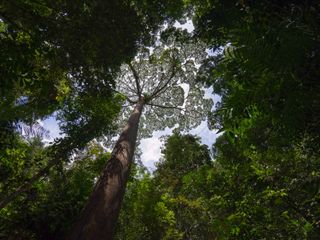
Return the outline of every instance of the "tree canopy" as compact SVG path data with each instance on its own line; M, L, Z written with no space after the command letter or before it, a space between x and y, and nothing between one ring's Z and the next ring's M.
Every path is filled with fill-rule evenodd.
M126 120L127 116L132 109L127 107L138 102L139 97L143 96L145 100L144 113L141 117L141 124L140 133L143 137L152 135L152 132L156 130L162 130L166 127L172 128L178 123L181 129L190 129L200 124L200 122L206 118L207 112L211 110L213 103L211 99L204 99L204 85L196 81L197 67L207 56L205 49L205 45L199 41L193 41L187 32L176 30L175 34L171 34L169 29L160 32L162 38L158 39L157 45L151 48L142 48L137 54L134 60L121 66L121 70L116 80L118 84L117 90L125 99L122 119Z
M155 1L139 0L75 0L46 1L13 0L0 2L0 239L65 239L73 231L74 239L85 238L86 223L95 227L91 234L92 238L137 239L320 239L320 141L319 137L320 101L320 57L320 6L318 1L274 0ZM153 130L176 128L171 136L165 138L161 157L152 173L138 162L132 161L139 123L139 139L152 135ZM197 137L186 132L199 124L202 120L207 120L210 128L221 133L213 146L204 146ZM63 136L49 144L42 142L46 132L39 122L53 115L57 116ZM112 153L108 153L109 143L101 142L101 136L112 138L129 118ZM174 28L176 21L182 22L192 18L194 29L192 33ZM204 97L204 84L222 99L212 107L212 101ZM112 225L105 220L108 208L112 210ZM100 229L111 228L112 235L105 235Z

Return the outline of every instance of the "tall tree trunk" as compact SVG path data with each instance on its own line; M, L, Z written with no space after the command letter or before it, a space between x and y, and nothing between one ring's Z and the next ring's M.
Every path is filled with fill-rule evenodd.
M72 240L98 240L102 239L107 240L112 239L114 234L116 224L119 214L125 190L126 183L129 175L135 147L140 116L144 105L144 100L142 97L135 107L129 118L128 122L121 134L114 148L109 161L100 178L96 184L94 190L81 214L80 218L73 228L70 235L67 239Z

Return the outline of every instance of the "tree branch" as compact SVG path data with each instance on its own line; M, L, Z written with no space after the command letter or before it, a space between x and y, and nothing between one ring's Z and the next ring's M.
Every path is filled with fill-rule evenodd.
M141 96L141 89L139 81L140 81L138 74L130 62L129 61L128 65L133 74L135 81L137 89L137 93L140 98Z
M162 87L158 88L159 86L158 84L157 88L159 89L156 89L153 93L152 95L151 93L150 99L152 99L158 95L160 93L161 93L162 90L166 88L169 83L175 75L176 71L175 73L175 65L173 65L172 68L172 72L170 76L166 82Z
M163 70L163 69L161 66L161 77L160 75L159 80L157 85L154 89L154 92L156 92L160 87L164 80L165 73L164 75Z
M146 105L151 105L149 106L157 107L165 109L173 109L184 110L186 109L180 108L177 106L166 106L150 103L146 103Z
M133 93L137 93L138 94L135 89L132 88L129 83L124 80L124 81L121 80L120 82L123 86L120 87L128 91Z

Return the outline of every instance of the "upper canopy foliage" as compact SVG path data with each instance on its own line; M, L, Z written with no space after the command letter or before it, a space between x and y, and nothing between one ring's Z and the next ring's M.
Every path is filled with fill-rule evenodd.
M149 39L151 34L161 22L173 15L172 5L178 6L180 1L174 1L162 4L154 3L153 13L146 16L147 6L145 2L137 1L88 1L84 0L74 1L65 0L52 2L43 0L34 2L19 0L17 1L1 1L0 17L1 45L1 79L0 92L1 120L16 120L32 122L39 118L45 117L69 102L65 99L70 95L91 95L100 92L111 98L112 94L109 90L114 83L113 75L123 61L127 61L133 57L139 44L146 43L151 44ZM174 16L179 15L175 11ZM157 8L158 4L162 8Z
M319 86L318 82L319 74L318 68L319 64L319 5L314 1L217 1L206 7L197 5L198 16L195 20L197 34L214 48L223 44L225 48L224 53L213 58L207 65L203 66L203 70L210 69L204 80L213 85L214 91L222 96L222 103L218 110L220 114L215 120L227 130L236 131L246 124L247 120L266 116L279 133L291 137L302 133L317 122L319 109Z
M122 100L111 91L115 84L115 76L121 64L130 60L134 56L138 46L152 43L154 34L161 22L181 16L182 6L180 1L171 1L167 3L136 1L88 1L84 0L74 1L65 0L52 2L44 0L34 1L16 0L18 1L2 1L0 8L0 59L1 78L0 85L0 121L5 121L0 126L10 126L13 132L19 123L33 124L39 119L43 119L57 112L62 131L67 138L63 141L64 148L69 145L69 150L78 147L82 147L91 139L108 133L113 130L113 120L119 111ZM1 127L0 131L4 133L9 131ZM176 12L172 8L179 7Z
M196 34L208 43L213 49L223 44L224 51L202 65L200 77L210 85L222 98L217 110L210 115L213 128L219 128L223 133L216 143L215 148L217 162L222 166L220 178L225 188L230 190L216 189L217 209L225 209L216 216L219 235L222 239L253 239L270 238L312 239L319 235L319 208L314 206L319 206L319 149L320 143L318 129L320 112L319 105L320 98L319 71L320 62L319 47L320 7L318 1L215 1L205 4L196 1Z
M122 65L120 74L117 79L117 91L123 95L126 100L126 104L135 104L139 99L143 97L145 102L144 113L141 117L142 135L149 136L156 130L162 130L166 127L174 127L177 123L182 128L191 128L197 126L206 117L206 113L211 110L212 104L212 99L204 99L204 90L201 83L196 82L197 67L207 56L204 43L197 41L188 40L188 33L185 31L174 30L175 35L171 34L158 41L157 45L151 48L141 48L134 60L126 64ZM124 110L124 118L132 109L127 107ZM166 30L162 35L171 30Z

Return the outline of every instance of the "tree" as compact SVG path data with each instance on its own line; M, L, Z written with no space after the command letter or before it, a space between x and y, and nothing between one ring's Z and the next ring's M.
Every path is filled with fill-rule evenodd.
M213 87L214 91L221 96L221 102L211 116L211 125L223 132L215 147L217 161L220 165L224 174L223 179L225 191L217 185L216 203L211 207L223 210L216 216L219 236L228 239L239 238L246 239L275 238L308 239L319 238L319 213L317 192L319 155L319 136L316 134L319 116L319 73L317 69L319 65L319 4L314 1L265 1L257 2L249 1L217 1L204 4L199 1L194 1L196 14L195 21L197 35L215 49L222 46L224 50L214 56L202 66L201 78Z
M152 36L161 22L179 16L182 8L172 9L181 5L181 1L173 1L164 4L155 2L147 6L139 1L88 1L84 0L74 1L64 0L56 2L42 0L34 2L19 0L13 1L2 1L0 8L0 55L1 59L0 104L1 137L8 136L8 125L11 131L15 132L20 123L32 125L39 119L43 119L58 112L62 130L66 137L55 141L48 152L52 160L48 162L48 165L38 169L32 177L25 179L25 183L18 187L7 192L0 202L1 209L19 195L28 190L34 182L48 174L51 167L69 159L71 152L78 148L82 148L92 139L111 132L113 128L113 121L118 112L122 99L111 91L115 83L114 77L122 62L132 59L139 45L152 43ZM152 7L152 14L146 14ZM13 133L11 137L17 136Z
M208 83L213 86L214 91L222 97L222 101L217 112L219 116L215 119L217 124L222 123L224 129L240 129L251 118L264 115L268 117L274 131L286 138L293 140L296 136L303 135L306 130L311 134L318 118L318 107L319 95L317 91L319 85L316 80L319 74L315 67L319 65L318 46L318 37L319 29L316 27L319 15L317 10L319 6L314 1L306 2L288 1L276 2L267 0L254 3L252 2L223 1L200 6L196 8L199 13L195 19L196 33L213 48L224 46L224 53L215 57L203 69L209 69L205 78Z
M208 196L213 189L207 185L209 172L214 167L208 147L200 143L200 139L192 135L187 134L183 135L176 131L166 140L164 148L162 152L163 156L157 165L157 169L154 174L155 176L155 184L161 193L161 197L157 206L172 212L175 220L171 225L163 226L166 239L212 239L215 235L210 223L210 215L213 213L207 208ZM170 231L180 233L180 238L175 238L170 236Z
M0 212L0 239L49 239L53 240L64 239L67 231L78 216L84 204L91 192L95 179L100 173L110 156L97 142L91 142L84 150L73 153L73 164L64 164L62 167L58 166L54 166L47 175L44 181L38 181L24 194L13 201L13 202ZM19 184L18 180L23 179L23 174L32 174L33 165L39 164L39 159L43 159L41 163L45 161L44 157L46 149L40 146L34 147L38 142L36 138L35 144L32 140L26 147L27 149L25 158L21 157L26 163L20 168L16 168L15 175L11 174L12 178L6 183L15 184ZM38 151L32 159L27 152L33 152L38 149L41 149L42 153Z
M1 73L0 102L1 120L6 125L13 126L12 131L16 131L18 124L33 124L39 119L43 119L55 112L59 111L62 129L67 138L58 140L51 148L50 154L52 159L47 165L35 170L35 174L22 185L16 189L10 189L1 200L1 209L14 198L31 187L32 183L46 174L52 166L62 161L67 161L70 153L76 148L81 148L89 141L103 132L106 133L112 129L112 120L117 113L118 107L113 103L119 100L110 91L113 73L124 60L129 59L133 55L136 48L136 40L140 39L142 20L134 9L123 2L115 1L109 1L107 5L102 1L95 1L90 4L79 0L76 5L73 1L59 1L59 3L53 3L49 1L39 1L32 3L28 1L2 1L0 14L1 22ZM129 28L111 28L115 24L124 24ZM118 11L124 13L125 17L118 14L113 14ZM99 29L109 29L109 34ZM85 138L79 138L80 131ZM84 107L96 107L89 110ZM105 36L109 35L113 35L112 39ZM99 103L93 103L99 98ZM96 111L98 106L103 108ZM2 127L0 131L6 131ZM7 149L11 148L10 144Z
M95 186L94 190L87 204L84 209L81 217L71 232L69 239L111 239L114 233L115 226L118 216L132 162L140 117L145 106L145 116L150 118L148 122L142 121L142 124L149 124L143 128L152 130L166 126L173 127L179 118L181 127L198 124L205 115L204 113L211 109L211 101L202 98L203 90L201 90L199 84L194 83L194 78L196 71L195 65L198 61L203 59L206 55L202 45L194 45L190 43L178 43L175 38L169 37L167 41L152 49L152 54L150 49L142 49L138 54L135 60L124 65L118 81L119 87L117 91L125 97L128 104L136 104L112 152L111 157L99 180ZM184 91L180 84L189 83L189 90L187 98L184 95ZM188 119L186 114L192 112L192 120ZM153 110L156 107L159 112Z
M199 139L191 135L183 135L176 131L176 132L166 139L161 160L153 175L148 174L144 169L138 168L138 173L129 180L122 209L120 215L116 233L115 239L148 239L152 240L163 239L213 239L214 235L209 216L215 211L208 208L209 198L209 192L213 189L208 182L208 175L213 167L213 163L210 158L210 154L207 146L200 144Z
M183 177L189 173L198 169L206 165L210 165L211 159L207 146L199 144L199 139L191 135L182 135L176 131L173 135L168 138L166 142L165 147L162 152L164 156L157 164L157 169L155 172L155 176L161 176L161 183L164 186L171 186L169 187L173 194L176 192L180 192L182 185Z
M94 91L98 88L110 89L112 82L112 72L124 61L133 56L136 48L136 42L140 37L142 25L140 18L134 8L121 1L96 1L89 3L82 1L75 2L66 0L55 3L48 1L40 1L33 3L26 1L1 2L1 59L6 60L1 62L2 75L1 100L2 118L10 120L17 119L31 122L51 113L61 106L65 97L76 86L84 91ZM128 26L128 28L114 28L115 24L121 26ZM104 29L108 29L109 33L105 34ZM105 37L110 35L114 38Z
M63 0L56 2L44 0L33 2L23 0L1 1L0 19L1 43L1 90L1 118L11 121L16 120L25 121L29 123L46 116L59 109L64 104L64 99L70 92L75 90L90 93L109 90L114 83L113 74L123 62L132 59L139 45L152 43L152 36L162 22L180 16L182 10L181 1L170 1L170 3L149 2L133 1L118 1L112 0L106 1L96 0L92 1L82 0L75 1ZM110 91L105 93L111 95Z

